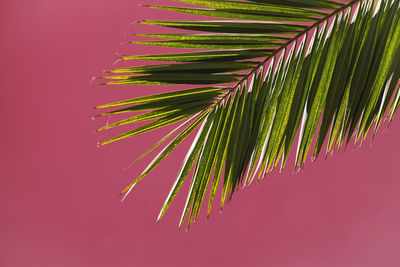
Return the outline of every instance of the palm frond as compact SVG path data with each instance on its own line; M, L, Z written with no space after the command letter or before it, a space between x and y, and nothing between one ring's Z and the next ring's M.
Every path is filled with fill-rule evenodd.
M147 151L145 155L159 146L165 146L136 180L124 189L125 197L135 185L165 158L178 145L197 128L197 134L184 160L175 182L157 219L161 219L193 168L190 187L179 226L188 218L188 227L197 220L204 199L209 186L208 215L214 202L218 187L222 186L221 208L240 185L248 185L255 179L260 180L280 163L280 168L284 167L297 134L299 138L296 149L295 168L302 168L314 139L315 143L311 156L316 159L322 151L323 143L327 143L326 154L350 142L351 137L355 134L355 142L362 142L372 127L375 134L384 117L391 121L399 105L400 53L400 0L363 0L343 1L319 0L247 0L177 0L190 5L167 6L149 5L148 7L170 11L213 17L213 20L143 21L139 23L182 29L191 31L178 34L139 34L148 38L156 38L160 40L133 42L137 44L196 49L212 49L203 51L165 54L124 56L121 60L143 60L164 61L164 64L115 69L103 76L107 84L172 85L178 84L193 85L189 89L125 100L96 107L112 109L99 115L132 114L130 117L99 129L102 130L141 121L149 122L104 142L102 145L178 122L186 120Z

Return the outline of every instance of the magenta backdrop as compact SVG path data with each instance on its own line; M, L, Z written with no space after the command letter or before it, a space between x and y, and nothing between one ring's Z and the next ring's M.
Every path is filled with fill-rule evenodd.
M381 129L372 147L368 143L356 152L351 148L326 160L320 159L315 163L308 162L305 170L293 176L289 167L282 175L270 174L260 185L254 184L237 194L220 215L215 209L209 221L205 219L204 210L198 223L188 232L177 230L178 217L184 204L187 186L180 193L167 215L159 224L155 224L155 219L175 177L187 147L187 142L137 186L125 203L116 200L117 193L145 167L146 160L125 171L123 169L159 137L165 130L109 145L99 150L96 146L99 136L91 133L106 122L102 118L92 122L93 106L126 97L133 97L160 90L156 88L89 86L91 76L111 67L116 52L142 53L145 48L119 44L130 39L123 34L148 29L141 26L130 26L129 22L146 18L172 19L175 15L136 6L146 1L124 0L115 1L87 0L76 1L50 0L4 0L0 2L1 106L2 142L0 168L0 267L27 266L151 266L325 266L400 266L400 184L398 162L400 123L398 117L386 134ZM154 48L155 52L165 51Z

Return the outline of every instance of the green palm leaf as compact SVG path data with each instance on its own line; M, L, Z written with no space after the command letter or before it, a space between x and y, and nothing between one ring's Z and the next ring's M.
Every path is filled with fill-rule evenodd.
M132 114L127 118L98 129L103 130L123 125L146 121L144 125L132 129L102 143L102 145L185 120L147 151L146 155L158 146L165 146L136 180L124 189L125 197L135 185L165 158L169 153L196 129L197 134L184 160L175 182L163 206L158 219L162 218L190 172L194 168L186 203L184 207L180 225L188 218L188 227L196 220L209 189L208 211L209 215L218 188L222 186L221 208L239 186L249 185L254 179L259 180L280 163L280 168L284 167L297 134L299 138L296 150L295 168L303 168L314 139L313 158L318 157L326 141L326 154L350 142L351 137L355 135L355 142L362 142L372 127L375 134L385 115L391 121L399 106L400 54L400 0L363 0L343 1L317 0L247 0L177 0L190 6L148 6L153 8L215 18L210 20L170 21L141 21L141 23L194 31L190 33L172 34L138 34L145 37L159 40L132 42L138 44L183 48L212 49L204 51L164 54L123 56L121 60L148 60L169 62L163 64L115 69L105 74L106 84L172 85L177 84L192 85L193 88L121 101L96 107L111 109L99 115Z

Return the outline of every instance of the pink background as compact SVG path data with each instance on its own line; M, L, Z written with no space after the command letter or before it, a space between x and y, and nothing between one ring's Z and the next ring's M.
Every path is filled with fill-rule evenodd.
M93 106L119 99L137 96L161 90L157 88L89 86L90 77L112 66L115 56L114 52L138 54L148 50L139 46L120 45L121 41L132 40L123 34L148 30L145 26L130 26L129 22L146 18L174 19L176 15L139 7L145 1L125 0L112 1L88 0L75 1L51 0L4 0L0 2L1 106L0 203L0 267L27 266L175 266L325 266L400 266L400 183L398 165L400 124L398 117L386 133L381 130L372 147L368 143L356 152L351 148L326 160L318 159L316 163L307 163L305 170L293 176L289 167L281 176L273 172L260 185L254 184L236 194L220 216L216 208L208 222L203 211L197 224L188 232L177 230L178 217L184 204L187 186L180 193L164 219L155 225L155 219L175 177L188 144L183 145L136 187L131 196L123 204L115 198L117 193L143 169L148 158L126 171L122 170L167 130L163 130L99 148L95 147L98 139L107 137L91 133L105 123L105 119L91 120ZM155 52L165 51L154 48Z

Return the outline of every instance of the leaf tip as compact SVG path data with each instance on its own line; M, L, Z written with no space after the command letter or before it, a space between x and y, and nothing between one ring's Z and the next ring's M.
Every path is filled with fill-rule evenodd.
M92 76L89 82L90 83L88 84L93 86L94 85L94 81L99 77L93 76Z
M145 22L145 20L137 20L139 21L134 21L129 24L129 25L133 25L138 24Z

